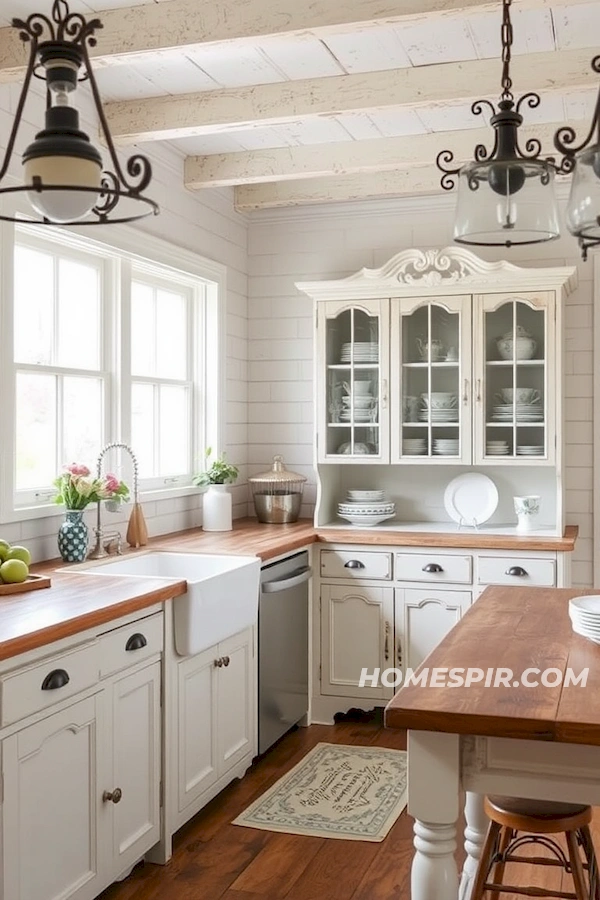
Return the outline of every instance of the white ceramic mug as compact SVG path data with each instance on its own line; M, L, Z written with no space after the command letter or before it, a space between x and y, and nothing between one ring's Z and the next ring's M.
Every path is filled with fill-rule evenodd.
M540 508L541 495L525 495L513 497L515 511L517 515L517 531L532 531L536 529L537 525L537 519Z

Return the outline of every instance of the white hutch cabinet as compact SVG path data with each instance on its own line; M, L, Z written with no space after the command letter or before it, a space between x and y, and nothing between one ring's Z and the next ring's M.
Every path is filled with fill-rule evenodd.
M380 269L364 269L345 279L297 284L298 288L314 298L316 306L315 379L315 458L319 484L315 524L340 533L331 550L318 549L313 638L315 651L313 721L331 721L334 712L386 703L394 687L357 685L362 668L416 668L488 584L568 586L573 539L564 539L563 368L563 298L577 286L575 268L520 268L507 262L487 263L461 247L438 251L403 250ZM499 492L499 505L491 520L478 528L451 522L444 506L444 490L452 479L470 470L489 475ZM396 504L396 518L384 526L359 530L337 517L337 505L350 489L380 489ZM542 525L525 540L517 533L513 495L540 494Z

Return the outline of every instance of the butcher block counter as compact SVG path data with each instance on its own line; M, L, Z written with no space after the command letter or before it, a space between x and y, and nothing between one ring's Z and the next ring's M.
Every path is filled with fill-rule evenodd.
M51 575L51 588L1 597L0 603L0 660L44 645L184 593L187 585L182 581L114 576L110 579L98 576L73 574L74 567L69 565L70 573L59 571L67 566L58 559L33 566L33 573ZM467 546L489 549L549 550L569 551L574 548L578 528L569 525L563 537L521 536L498 536L474 533L426 533L371 529L315 528L310 519L287 525L266 525L249 518L235 521L232 532L205 532L197 528L151 539L147 547L130 553L148 550L255 555L266 561L317 542L372 545L458 547Z
M408 730L408 810L415 819L416 848L412 873L412 900L446 900L468 896L486 826L482 800L484 793L599 805L600 792L600 646L572 632L567 601L577 595L600 593L596 590L489 587L415 672L438 670L445 685L411 684L401 687L386 709L386 726ZM461 792L466 792L466 863L459 883L453 852ZM464 682L467 670L483 670L482 680L467 686ZM506 686L484 686L506 670L512 670ZM448 671L462 672L463 685L448 687ZM564 680L568 669L577 679L587 670L585 685Z

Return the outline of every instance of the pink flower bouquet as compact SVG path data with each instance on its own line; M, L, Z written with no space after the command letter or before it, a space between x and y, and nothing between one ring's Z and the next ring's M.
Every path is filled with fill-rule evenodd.
M83 510L88 504L106 500L119 502L126 502L129 498L129 487L113 474L107 474L99 478L92 477L90 470L87 466L73 463L64 468L63 472L53 483L58 493L54 499L57 504L64 504L68 510Z

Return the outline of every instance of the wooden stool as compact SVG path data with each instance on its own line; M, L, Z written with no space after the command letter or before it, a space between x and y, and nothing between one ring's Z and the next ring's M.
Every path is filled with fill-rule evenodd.
M484 807L490 822L470 900L482 900L486 891L490 892L490 900L499 900L500 893L510 893L536 897L571 898L575 900L600 900L600 889L595 854L589 829L592 813L591 806L493 796L485 797ZM539 865L559 866L572 876L575 892L555 891L533 886L504 886L504 870L507 862L521 862ZM544 857L525 857L514 854L520 848L531 843L538 844L551 852L554 858ZM547 835L566 834L567 855L557 842Z

